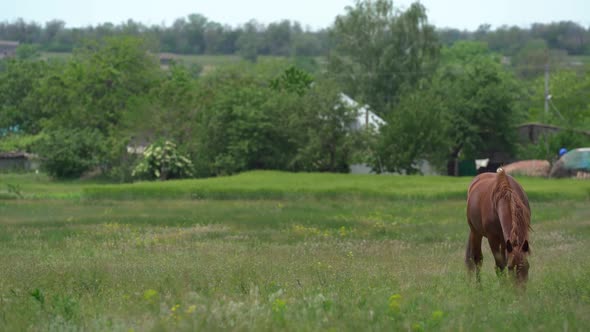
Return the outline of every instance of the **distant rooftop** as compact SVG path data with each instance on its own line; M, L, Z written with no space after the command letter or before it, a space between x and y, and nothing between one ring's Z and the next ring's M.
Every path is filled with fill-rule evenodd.
M14 41L0 40L0 46L10 46L15 47L19 46L19 42L18 41Z
M15 41L0 40L0 59L3 59L9 57L15 56L16 50L19 45L19 42Z

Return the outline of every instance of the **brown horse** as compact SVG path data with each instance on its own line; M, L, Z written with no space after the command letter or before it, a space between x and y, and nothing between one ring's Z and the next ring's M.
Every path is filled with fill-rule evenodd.
M487 238L496 263L496 270L499 275L506 266L519 282L527 281L529 266L527 258L530 253L528 233L531 228L530 223L531 213L527 196L523 188L515 179L508 175L500 168L496 173L483 173L477 176L471 183L468 191L467 206L467 219L470 229L465 258L466 265L470 271L476 271L477 280L479 280L479 272L483 258L481 248L482 236Z

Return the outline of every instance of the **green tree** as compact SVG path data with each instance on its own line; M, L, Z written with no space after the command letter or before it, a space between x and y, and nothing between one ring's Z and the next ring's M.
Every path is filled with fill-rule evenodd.
M283 110L280 106L290 102L291 98L285 94L285 98L280 103L275 91L268 88L268 80L260 72L252 74L241 70L232 68L215 72L203 80L200 93L207 96L198 115L199 126L197 130L198 143L195 164L199 176L230 174L251 169L284 169L290 148L282 114Z
M328 46L323 44L320 36L322 32L315 33L307 32L301 32L296 34L293 38L292 45L293 51L295 56L299 56L310 57L319 55L323 53L323 48Z
M185 31L190 49L189 48L190 53L199 54L204 53L206 49L205 40L205 32L208 21L208 19L202 15L198 14L189 14L188 17L188 22L185 26Z
M587 130L590 126L590 101L587 96L590 96L590 75L588 75L589 67L584 72L578 72L571 70L566 70L552 71L550 77L549 86L549 90L551 97L549 101L549 109L545 114L544 101L545 94L544 89L545 82L543 77L538 79L533 83L531 106L529 110L529 120L539 122L575 129L582 129Z
M259 23L254 20L251 21L245 24L236 42L238 53L245 59L252 62L256 62L261 49L263 43L261 33L262 27Z
M101 134L94 138L102 140L95 143L105 148L92 150L93 159L100 160L99 165L106 171L119 164L124 153L128 133L122 130L124 122L124 113L133 112L133 100L144 97L159 79L159 67L154 56L150 55L148 45L140 39L131 37L119 37L89 42L82 48L77 50L72 59L64 64L61 71L55 71L41 79L34 95L34 99L43 114L50 114L44 124L44 131L49 134L71 131L75 132L88 128L92 128ZM49 139L60 137L48 135ZM46 148L43 153L51 153ZM46 146L55 146L53 143Z
M423 83L424 88L406 93L401 99L397 110L399 114L388 119L389 124L383 128L383 139L379 151L388 170L412 172L416 171L415 161L423 159L441 167L441 160L447 160L452 166L458 158L471 159L488 156L495 151L515 153L517 145L516 128L525 118L525 114L519 106L519 100L525 98L515 78L501 65L498 57L493 55L481 44L458 43L443 52L444 56L441 66L430 83Z
M539 39L533 39L523 46L515 55L512 59L511 63L516 73L521 77L525 79L532 79L543 75L548 64L550 69L562 67L564 63L567 63L567 52L563 51L564 50L549 49L545 40Z
M201 97L206 98L200 94L200 86L192 74L190 69L182 65L172 65L161 80L145 95L140 95L130 100L129 111L124 114L120 130L125 132L130 137L141 138L145 140L162 139L175 142L182 153L195 153L197 141L198 114L201 109Z
M39 60L41 54L40 53L39 47L38 45L30 44L22 44L24 45L19 45L16 50L16 57L21 60Z
M533 24L531 28L531 34L537 38L543 38L551 49L565 49L570 54L583 54L587 49L590 39L589 40L588 30L578 24L571 21L561 21L547 24L540 24L542 23Z
M287 126L290 130L291 140L295 142L296 152L289 164L289 169L297 171L332 172L348 172L350 163L356 146L358 133L351 130L358 111L346 104L342 99L337 84L329 80L320 80L303 96L298 104L303 106L295 112L289 112L289 121Z
M294 92L301 96L305 94L310 88L313 81L313 77L308 73L294 66L290 66L285 72L275 79L271 80L270 85L274 90L280 91L285 90L290 92Z
M382 115L398 100L400 89L405 85L414 86L423 78L432 74L436 67L439 54L439 46L434 27L428 23L426 9L419 3L414 3L405 11L396 11L391 0L357 0L354 7L347 7L347 14L337 17L332 32L333 49L328 59L329 70L343 86L346 93L367 104Z
M266 49L262 51L268 54L282 56L290 56L292 53L294 32L292 28L291 22L287 20L284 20L278 23L270 23L265 30L263 44Z
M16 128L25 133L30 134L37 134L41 129L41 120L47 118L48 114L35 103L34 92L37 88L39 80L43 80L47 76L50 71L49 65L45 61L33 60L10 59L4 61L5 67L3 71L0 71L0 129L11 127Z
M494 151L500 151L514 153L516 148L516 128L526 117L524 112L519 107L519 100L525 96L513 75L503 68L498 57L485 52L466 61L456 62L451 61L445 66L441 68L435 81L440 94L445 96L445 107L448 111L449 126L448 133L451 143L449 162L460 157L470 159L487 156ZM454 51L461 51L450 48L449 57L459 58Z
M445 105L444 97L433 87L423 89L417 89L405 92L396 107L396 111L390 113L386 119L386 124L380 128L376 149L378 158L372 160L372 166L374 170L379 171L396 172L408 174L414 174L419 172L419 162L427 161L440 168L446 160L450 143L448 135L449 130L448 111Z
M227 52L225 49L227 40L226 37L226 30L221 24L214 22L208 22L205 27L203 37L206 48L205 53L210 54L222 54Z

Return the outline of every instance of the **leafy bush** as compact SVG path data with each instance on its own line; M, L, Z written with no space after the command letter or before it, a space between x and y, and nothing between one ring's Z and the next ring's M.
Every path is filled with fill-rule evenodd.
M42 158L42 168L51 176L59 179L78 178L85 172L99 166L100 164L99 156L104 155L102 152L104 149L103 145L104 137L98 130L85 128L86 129L69 129L50 132L41 140L37 146L36 150Z
M176 144L170 141L166 141L163 143L159 142L151 145L147 148L143 154L143 158L133 171L132 175L139 178L152 180L157 179L164 180L178 178L185 178L193 176L193 164L189 158L180 154L177 149Z
M206 103L199 114L197 136L199 154L195 160L198 176L227 175L253 169L286 169L288 162L295 150L290 134L294 127L288 124L289 115L298 111L298 95L285 92L278 92L267 87L268 81L265 76L258 76L247 73L243 74L232 69L214 74L206 78L207 85L202 86L207 93Z
M0 151L30 151L38 142L44 138L43 134L32 135L24 134L12 134L2 137L0 140Z

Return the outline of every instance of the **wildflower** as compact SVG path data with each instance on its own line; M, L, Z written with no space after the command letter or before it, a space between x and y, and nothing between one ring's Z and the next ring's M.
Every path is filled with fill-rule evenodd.
M158 294L157 290L149 289L144 292L143 297L146 301L151 302L155 301L155 298Z
M393 312L398 312L400 309L400 302L402 298L403 297L399 294L395 294L391 296L390 297L388 303L389 309Z
M417 332L425 330L424 329L422 323L416 323L412 324L412 331L417 331Z
M190 314L196 311L196 305L191 305L186 309L185 313L187 314Z
M276 313L281 313L285 311L286 307L286 303L284 300L280 299L277 298L272 304L272 311Z
M438 320L442 318L444 314L443 311L439 310L437 310L432 313L432 319L434 320Z
M339 230L339 234L341 237L345 237L347 234L347 230L345 226L341 226Z

